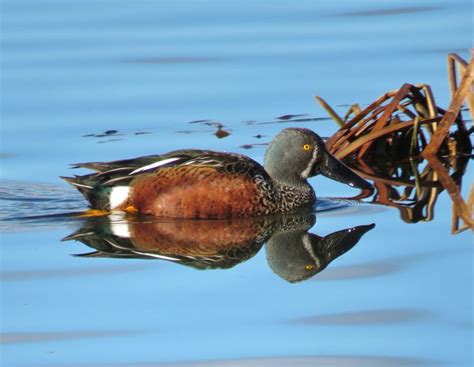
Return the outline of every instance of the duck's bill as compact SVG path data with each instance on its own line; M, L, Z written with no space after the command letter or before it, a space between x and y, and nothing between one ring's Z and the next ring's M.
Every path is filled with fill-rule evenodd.
M335 157L328 152L325 152L324 156L321 162L320 161L318 172L314 172L317 174L318 173L322 174L327 177L340 182L356 188L363 189L371 189L374 187L369 182L363 179L355 173L343 163Z

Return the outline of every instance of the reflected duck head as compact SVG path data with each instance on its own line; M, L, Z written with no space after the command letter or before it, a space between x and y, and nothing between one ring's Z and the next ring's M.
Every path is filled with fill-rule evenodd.
M268 264L275 274L291 283L302 281L308 279L326 268L329 263L355 246L363 235L375 227L375 224L357 226L334 232L326 236L322 237L308 232L307 228L296 228L293 230L274 233L265 246L266 253Z

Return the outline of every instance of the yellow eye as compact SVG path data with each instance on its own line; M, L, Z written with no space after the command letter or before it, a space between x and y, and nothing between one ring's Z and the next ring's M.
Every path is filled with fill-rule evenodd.
M307 144L305 144L304 146L303 144L303 148L306 152L307 151L311 149L311 145Z
M307 270L311 270L315 267L312 265L306 265L305 268Z

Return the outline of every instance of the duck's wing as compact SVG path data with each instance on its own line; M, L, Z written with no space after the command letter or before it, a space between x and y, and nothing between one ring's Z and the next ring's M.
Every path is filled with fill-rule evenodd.
M212 155L214 152L202 150L177 150L166 154L145 156L129 159L104 162L88 162L71 164L71 168L83 168L92 170L97 172L91 174L79 176L77 174L74 178L66 177L60 177L73 184L80 184L88 186L95 186L96 182L106 186L113 186L115 182L119 181L122 185L134 178L139 174L151 173L163 167L178 166L198 157Z
M99 182L102 186L113 186L117 184L124 185L140 175L153 173L160 169L164 168L185 166L202 167L210 167L232 173L243 171L263 171L261 165L249 158L240 154L216 152L208 150L177 150L161 155L153 155L124 160L120 160L108 162L98 162L78 163L71 165L74 168L84 168L96 171L96 173L72 178L63 177L67 181L73 184L78 182L83 185L92 186Z
M76 163L71 165L71 168L84 168L93 170L100 174L105 174L115 172L125 172L130 173L136 170L145 171L151 171L155 168L173 165L178 165L194 158L204 156L216 154L215 152L204 150L176 150L166 154L145 156L129 159L106 162L96 162Z

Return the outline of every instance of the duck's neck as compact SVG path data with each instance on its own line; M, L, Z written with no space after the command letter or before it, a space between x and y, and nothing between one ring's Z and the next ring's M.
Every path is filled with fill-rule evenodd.
M315 192L309 183L305 180L294 182L288 182L277 180L273 180L275 189L282 212L290 212L300 208L312 208L316 200Z

